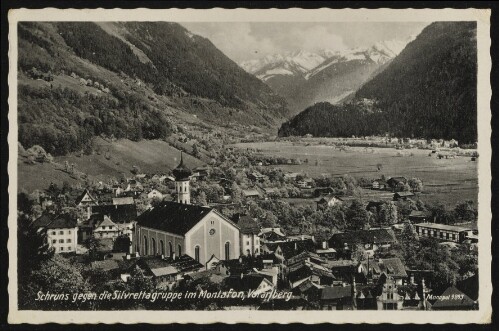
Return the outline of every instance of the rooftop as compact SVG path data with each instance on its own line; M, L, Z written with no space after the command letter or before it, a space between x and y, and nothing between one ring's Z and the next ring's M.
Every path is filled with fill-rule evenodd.
M467 227L451 225L448 225L436 223L423 222L425 223L419 223L414 225L417 226L435 229L449 231L454 231L458 232L463 231L469 231L473 229L471 227Z

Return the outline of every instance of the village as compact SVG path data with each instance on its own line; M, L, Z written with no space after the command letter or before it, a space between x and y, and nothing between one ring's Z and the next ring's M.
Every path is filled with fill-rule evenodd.
M478 293L476 209L471 202L460 203L451 211L428 205L419 198L424 186L420 178L381 175L377 178L355 178L349 175L312 177L304 173L282 171L278 164L302 163L302 160L269 158L250 150L230 149L232 165L223 164L190 168L180 153L178 166L170 172L147 174L134 167L126 177L77 188L52 184L47 190L30 196L35 212L30 225L43 237L53 254L69 259L72 267L84 270L94 282L92 289L133 287L136 291L150 289L169 292L250 291L256 296L245 300L209 299L202 303L190 301L186 309L249 309L390 310L470 310L478 308ZM282 290L292 294L289 300L259 300L258 295ZM166 309L179 308L182 303L177 302ZM443 257L448 265L438 265ZM296 204L292 200L304 202Z

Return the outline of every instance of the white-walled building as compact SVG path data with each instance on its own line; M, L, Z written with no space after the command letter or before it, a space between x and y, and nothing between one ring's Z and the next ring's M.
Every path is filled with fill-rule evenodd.
M33 225L40 231L46 231L48 244L55 249L55 253L67 253L76 252L78 233L77 220L67 214L59 215L53 215L45 214L33 222Z

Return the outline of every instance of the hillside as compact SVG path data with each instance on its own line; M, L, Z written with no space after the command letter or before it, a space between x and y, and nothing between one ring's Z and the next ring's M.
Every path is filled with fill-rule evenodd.
M430 25L378 74L364 84L355 94L346 105L338 106L322 103L312 106L281 126L279 132L280 136L312 134L316 136L338 136L383 134L389 133L395 136L455 139L462 143L476 142L476 24L467 22L439 22Z
M92 148L93 138L99 136L128 139L135 141L143 139L164 139L170 136L180 124L189 129L212 124L214 136L229 127L239 132L250 131L256 127L270 130L280 123L288 113L284 100L258 79L247 73L215 47L209 40L193 34L178 24L161 22L135 22L119 23L63 22L59 23L37 22L24 22L19 24L19 140L26 149L37 143L54 155L65 155L69 153Z
M167 173L178 165L180 151L161 140L143 140L139 142L124 139L113 141L97 138L94 144L96 152L92 154L83 154L55 157L53 163L43 162L29 163L25 153L20 153L18 161L18 177L23 180L18 181L19 189L31 192L36 189L47 189L52 182L61 187L64 181L74 186L80 185L85 186L85 176L91 182L103 181L108 182L110 178L120 179L124 176L130 177L133 166L138 167L142 172L150 174L157 173ZM194 168L205 163L189 155L185 154L183 158L189 167ZM77 177L66 173L64 163L75 164L75 169L81 176Z

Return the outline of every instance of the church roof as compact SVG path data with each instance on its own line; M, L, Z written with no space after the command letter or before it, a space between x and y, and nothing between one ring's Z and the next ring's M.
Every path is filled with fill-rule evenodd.
M192 171L184 164L183 158L183 154L181 152L181 158L180 163L172 172L176 180L182 180L187 179L192 175Z
M185 204L169 201L163 201L160 205L144 212L137 219L137 223L138 225L154 229L183 236L200 221L214 209L210 208L193 205ZM231 224L237 227L233 222L224 217L225 220Z

